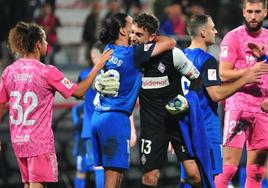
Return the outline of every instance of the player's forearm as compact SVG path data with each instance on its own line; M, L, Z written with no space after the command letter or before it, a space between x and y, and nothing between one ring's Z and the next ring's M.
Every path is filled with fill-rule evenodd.
M243 79L238 79L237 81L230 83L223 83L217 88L216 93L216 97L213 101L217 102L222 100L232 95L244 86L247 82Z
M76 90L73 94L72 96L74 96L80 98L85 94L88 89L93 83L100 70L103 68L106 62L110 57L113 52L114 51L109 49L104 52L103 53L101 59L98 63L95 64L87 78L79 83L78 82L78 86Z
M95 79L98 74L98 72L102 69L96 66L94 66L92 70L86 79L78 83L78 86L76 90L73 94L72 96L78 97L79 98L83 97L88 89L93 83Z
M160 54L165 51L167 51L173 49L176 45L176 41L173 39L169 37L163 36L156 36L155 40L154 38L155 46L155 47L152 53L152 56L155 56Z
M243 75L245 73L245 69L235 70L226 70L220 69L220 73L219 71L220 77L222 82L234 81L240 79Z

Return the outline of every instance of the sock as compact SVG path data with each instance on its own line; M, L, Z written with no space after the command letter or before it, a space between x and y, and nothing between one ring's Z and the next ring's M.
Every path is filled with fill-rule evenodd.
M74 188L85 188L85 179L80 179L82 178L75 177L74 182Z
M246 179L245 188L261 188L262 181L264 177L265 169L265 167L264 166L252 165L247 165L246 169L247 175Z
M217 188L227 188L228 186L229 181L231 181L231 180L235 174L237 170L237 166L233 165L223 165L223 173L216 176L215 179L215 184Z
M239 187L244 187L246 179L246 168L243 166L242 165L239 169Z
M94 168L95 170L95 180L96 188L104 188L104 171L103 167L99 166L98 166Z

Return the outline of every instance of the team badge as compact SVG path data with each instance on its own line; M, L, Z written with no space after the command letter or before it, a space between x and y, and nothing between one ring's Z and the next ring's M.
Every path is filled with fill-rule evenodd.
M146 158L144 154L143 154L141 158L142 165L144 165L146 162Z
M226 46L222 46L221 49L220 57L223 57L224 58L228 56L228 47Z
M166 66L160 62L158 68L158 70L162 73L164 73Z
M74 85L71 81L66 78L65 78L60 82L68 89L69 89Z
M208 69L208 80L217 80L217 75L216 77L217 73L216 75L216 69Z
M145 52L149 50L152 45L152 43L148 43L150 44L144 44L144 50Z

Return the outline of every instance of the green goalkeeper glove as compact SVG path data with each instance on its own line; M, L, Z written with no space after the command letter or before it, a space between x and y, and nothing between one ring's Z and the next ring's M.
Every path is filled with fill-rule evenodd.
M169 113L174 115L177 114L184 112L187 110L188 110L189 106L187 101L186 98L181 95L177 95L175 98L168 102L168 103L165 107Z
M108 71L98 77L95 82L94 85L95 90L101 94L109 96L114 96L118 94L119 87L120 85L119 78L114 76L111 77L111 73Z

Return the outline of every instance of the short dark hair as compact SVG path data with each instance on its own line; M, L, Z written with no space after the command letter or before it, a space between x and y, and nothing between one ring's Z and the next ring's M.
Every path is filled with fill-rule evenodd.
M159 27L159 21L155 16L148 14L143 13L139 15L134 18L133 23L134 24L135 24L140 28L142 28L150 33L156 33L158 31Z
M187 26L187 30L189 35L194 37L199 35L199 30L200 28L208 23L209 18L212 18L209 15L205 14L200 14L192 16L190 20L188 21Z
M114 43L118 38L120 30L121 27L125 27L127 20L126 22L126 17L129 15L122 13L119 13L115 14L105 20L104 21L101 30L99 38L100 40L103 44Z
M244 0L243 3L243 7L245 7L246 3L262 3L263 4L263 8L267 8L267 0Z

